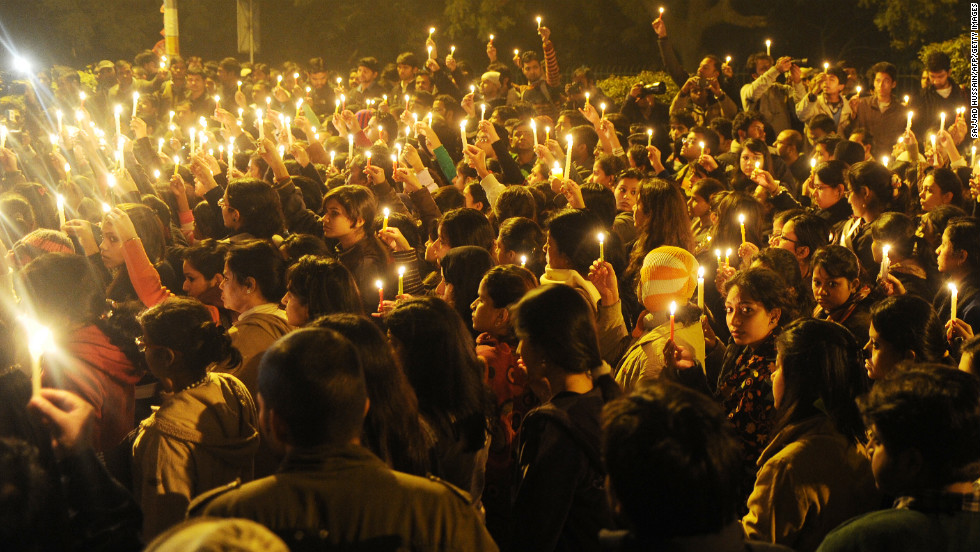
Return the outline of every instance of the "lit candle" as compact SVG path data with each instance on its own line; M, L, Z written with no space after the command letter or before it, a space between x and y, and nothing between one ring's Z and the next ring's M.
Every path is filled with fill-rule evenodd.
M601 116L599 117L604 120L604 116L606 108L606 104L603 102L604 103L600 103Z
M489 36L489 40L492 46L492 44L495 38L494 34L490 34Z
M651 147L652 145L652 138L653 132L654 132L652 128L648 128L646 132L648 137L648 145L646 146Z
M675 301L670 302L670 341L673 342L675 338L675 314L677 306Z
M432 59L433 49L431 45L429 45L428 47L427 45L428 59Z
M909 101L910 101L910 97L909 95L905 95L903 99L903 105L908 105Z
M572 160L572 154L573 138L572 134L566 134L567 148L566 161L563 178L567 180L569 178Z
M704 274L705 272L703 267L699 266L698 270L697 285L697 304L699 308L704 308L704 298L703 294L704 290Z
M597 236L599 244L599 262L602 263L604 262L604 244L605 236L603 232L599 232Z
M731 248L727 248L725 254L725 263L726 267L730 266L730 258L732 253L732 249Z
M930 140L933 151L933 155L936 155L936 150L935 152L936 146L936 135L932 134L930 134L929 139Z
M662 7L659 7L659 13L661 18L664 12L664 7L660 6Z
M585 101L586 105L589 105L590 101L590 94L589 92L585 92Z
M814 171L815 171L815 169L817 162L816 158L810 158L811 176Z
M887 168L889 163L889 157L887 156L883 156L882 159L882 165Z
M261 108L255 110L256 116L256 124L258 128L259 138L260 141L264 139L264 132L263 111Z
M823 64L824 72L827 72L829 69L830 63L825 61Z
M531 119L529 124L531 128L532 132L533 142L533 147L536 148L538 144L537 133L537 128L535 120Z
M537 24L537 28L540 29L542 21L542 17L541 16L537 16L536 19Z
M428 125L431 129L433 122L433 114L431 111L427 113L427 119Z
M745 219L745 215L740 213L738 216L740 227L741 237L742 243L746 243Z
M946 113L941 111L940 116L940 132L942 132L945 128Z
M432 39L431 38L434 33L436 29L434 27L430 27L428 31L428 39Z
M174 166L175 164L174 169L173 176L177 176L178 174L179 169L180 165L180 159L178 156L174 156L173 158Z
M455 45L451 45L450 50L450 57L454 57L454 53L456 48Z
M330 165L333 166L335 160L336 154L335 150L331 150L329 153L330 157Z
M162 150L165 140L164 138L159 138L158 141L158 154L163 152L162 151Z
M59 229L64 227L66 222L65 205L65 197L60 193L56 195L57 211L59 223Z
M192 156L195 152L195 143L196 139L197 131L196 129L192 127L189 132L189 152Z
M485 115L487 107L486 103L481 103L481 121L485 120Z
M237 80L237 90L240 91L241 91L241 87L243 83L240 79L238 82Z
M41 358L46 348L53 338L49 329L33 321L28 329L30 334L29 337L29 353L31 357L31 366L32 392L34 396L39 396L41 388Z
M104 213L108 213L112 210L111 209L110 205L102 201L101 206L102 210Z
M911 128L912 121L913 115L913 111L909 110L907 114L907 123L906 132L907 132L912 129Z
M524 268L526 267L527 258L525 255L521 255L520 259L521 261L521 267Z
M728 55L727 55L725 60L725 64L727 65L730 64L731 60L732 60L732 56Z
M717 262L717 266L720 267L721 265L722 258L721 257L721 252L720 247L719 249L715 249L716 260Z
M401 296L404 294L403 283L404 275L406 270L405 266L398 266L398 294L396 298Z
M365 150L366 164L367 167L371 167L372 152L370 150L366 151Z
M770 50L771 46L771 42L770 38L765 40L766 50L766 54L767 56L771 56L771 52Z
M139 92L135 91L134 91L132 95L133 101L132 116L134 119L137 115L137 109L138 103L140 96Z
M546 126L545 128L546 134L546 141L550 140L550 130L551 130L550 126Z
M882 246L882 259L880 265L879 275L879 279L885 279L888 274L890 266L889 251L890 253L890 245L886 244Z
M383 208L383 228L381 229L387 229L388 225L388 221L390 213L390 209L388 207L384 207L386 208Z
M859 85L855 87L856 97L860 97L861 91L862 91L862 87Z
M283 79L283 77L280 73L280 75L277 75L277 87L280 86Z
M84 108L84 103L87 98L87 94L83 91L80 91L79 94L80 103L80 107Z
M335 99L335 114L340 112L340 101L339 99Z
M953 282L948 283L948 288L950 291L950 299L951 311L950 320L956 319L957 315L957 303L958 291L957 287Z
M378 290L379 296L379 301L378 312L383 314L384 310L384 302L383 283L379 278L375 283Z
M559 162L555 161L551 170L551 174L553 178L559 178L563 175L563 170Z
M699 143L700 155L703 155L704 153L704 147L705 145L703 141L700 141Z
M117 135L121 135L121 125L120 118L122 110L122 106L119 104L114 105L114 117L116 133Z
M470 85L470 94L475 94L475 85Z

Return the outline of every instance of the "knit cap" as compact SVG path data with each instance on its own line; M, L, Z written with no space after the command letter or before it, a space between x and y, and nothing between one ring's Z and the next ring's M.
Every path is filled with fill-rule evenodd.
M360 129L366 129L370 120L373 115L372 111L368 109L363 109L358 111L355 115L357 121Z
M696 289L697 261L691 253L681 248L670 246L661 246L650 251L645 257L640 273L640 296L645 309L651 313L668 310L670 303L674 301L681 305L686 304Z

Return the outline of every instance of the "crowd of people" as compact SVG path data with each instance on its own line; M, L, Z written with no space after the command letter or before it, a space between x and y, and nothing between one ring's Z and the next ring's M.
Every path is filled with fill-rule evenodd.
M9 86L0 142L0 296L0 535L8 550L823 550L978 550L980 543L980 312L980 181L966 115L967 91L954 82L946 54L929 54L920 88L899 91L896 66L883 60L862 73L839 62L806 68L788 56L752 55L747 83L738 82L731 61L708 55L690 75L676 57L663 16L652 23L664 65L679 91L670 99L661 83L636 83L621 102L605 95L586 66L564 79L549 28L538 25L541 47L501 59L491 36L485 70L439 52L430 32L425 56L407 51L387 66L366 56L348 73L329 70L321 58L275 66L141 52L134 59L36 72Z

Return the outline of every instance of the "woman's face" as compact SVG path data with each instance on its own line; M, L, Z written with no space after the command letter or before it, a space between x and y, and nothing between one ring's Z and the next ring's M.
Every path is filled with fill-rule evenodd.
M222 218L224 227L237 232L241 225L240 218L240 213L235 209L229 205L227 189L219 202L219 206L221 207Z
M951 243L949 236L949 231L944 231L941 242L936 251L937 259L937 267L940 273L949 274L960 268L963 263L961 256L956 254L956 250Z
M545 247L547 266L553 269L565 269L570 268L564 255L560 251L556 243L551 236L549 232L547 241Z
M873 380L880 379L892 371L898 363L905 359L895 346L881 339L873 323L869 325L869 340L864 349L866 353L865 367L869 378Z
M827 209L838 203L845 193L843 185L832 186L824 183L820 180L819 175L815 175L811 196L815 204L822 209Z
M470 306L472 311L473 329L478 332L491 332L495 327L495 322L498 317L500 309L495 308L493 301L487 290L487 281L485 277L479 285L477 297Z
M950 203L953 194L949 193L944 194L936 183L933 175L928 175L923 179L922 186L919 196L919 200L922 210L927 212L938 206Z
M614 189L614 194L616 201L617 211L624 212L632 212L635 204L636 206L639 185L639 181L632 178L621 178Z
M208 279L187 261L185 260L182 265L182 271L184 276L184 280L182 288L185 293L192 297L197 298L201 297L207 291L219 285L222 278L221 274L216 274L212 279Z
M492 256L496 265L513 264L517 264L519 260L518 256L513 252L507 249L500 238L496 238L493 245Z
M611 188L613 183L612 181L612 177L605 172L600 163L596 161L593 167L592 180L606 188Z
M342 238L348 235L361 225L364 221L353 221L343 206L334 199L330 199L325 202L322 221L325 237L332 238Z
M739 159L741 172L747 177L751 177L752 173L755 168L756 163L760 163L760 168L765 169L765 156L761 153L755 153L746 148L743 147Z
M107 222L103 222L101 226L103 237L100 246L100 252L103 263L106 268L111 270L124 265L125 261L123 253L123 245L111 223Z
M288 289L281 302L285 305L285 312L287 316L287 321L289 325L296 327L304 326L309 321L309 313L308 306L305 304L295 295Z
M445 237L441 224L438 229L437 239L426 243L425 260L432 263L440 261L448 252L450 248L448 241Z
M250 293L246 286L239 283L226 263L223 272L223 279L220 285L222 302L227 309L240 313L248 309L248 302L247 297Z
M637 230L641 230L645 229L649 218L649 214L645 212L643 205L640 201L636 201L633 207L634 226Z
M750 346L760 343L769 335L778 323L780 312L778 308L768 312L763 305L743 294L738 285L731 287L725 302L726 320L733 339L737 345Z
M710 210L710 203L697 193L693 193L687 201L687 205L690 217L693 220L700 218L708 214Z
M866 195L870 192L865 188L855 190L849 190L848 195L848 201L851 206L854 216L859 217L863 217L867 211L867 202Z
M823 266L818 266L813 270L812 289L815 300L820 307L826 311L831 311L843 305L857 289L858 279L849 282L845 277L834 278L829 275Z

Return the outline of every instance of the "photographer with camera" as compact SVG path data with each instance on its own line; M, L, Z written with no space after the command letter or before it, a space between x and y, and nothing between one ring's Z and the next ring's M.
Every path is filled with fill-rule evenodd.
M715 56L709 55L701 61L696 75L690 78L685 82L672 102L670 109L671 114L687 111L694 117L696 125L703 126L716 117L732 118L738 110L736 105L721 88L720 79L722 61Z
M846 75L843 69L839 67L830 67L825 71L817 74L811 79L809 94L801 98L796 104L796 113L800 120L806 123L818 114L825 114L832 118L836 126L841 130L853 120L852 107L851 102L845 101L842 95L846 80Z
M800 67L788 56L781 57L774 64L772 56L760 53L751 55L748 61L748 68L753 71L752 82L743 86L740 93L743 108L760 112L776 134L792 127L791 105L794 106L808 94L806 88L802 83L802 73ZM786 72L790 73L787 84L777 82L778 78Z

